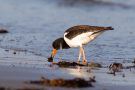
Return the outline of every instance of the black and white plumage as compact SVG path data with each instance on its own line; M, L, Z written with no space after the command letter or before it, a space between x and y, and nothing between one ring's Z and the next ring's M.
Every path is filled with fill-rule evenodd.
M83 45L85 45L93 40L102 33L108 30L113 30L113 28L111 27L101 27L97 26L81 25L77 25L79 26L74 26L68 29L64 32L64 39L63 37L61 38L56 39L53 43L53 49L52 54L50 58L49 59L48 57L49 61L53 61L53 57L54 57L58 49L66 49L74 47L80 47L79 55L78 60L78 64L80 61L81 56L83 53L83 64L87 64L87 62L85 54L83 47Z

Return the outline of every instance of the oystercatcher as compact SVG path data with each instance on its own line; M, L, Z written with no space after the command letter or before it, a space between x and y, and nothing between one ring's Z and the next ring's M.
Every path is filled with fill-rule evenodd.
M79 56L77 61L79 64L80 60L82 54L83 55L83 59L82 63L84 64L88 64L85 54L83 46L92 41L93 40L102 33L108 30L113 30L113 28L111 27L105 27L97 26L81 25L76 25L78 26L74 26L68 29L64 32L64 37L59 38L55 40L52 44L53 48L51 56L48 59L49 62L53 62L53 59L55 55L57 52L57 50L62 49L66 49L75 47L79 47L80 48L79 52Z

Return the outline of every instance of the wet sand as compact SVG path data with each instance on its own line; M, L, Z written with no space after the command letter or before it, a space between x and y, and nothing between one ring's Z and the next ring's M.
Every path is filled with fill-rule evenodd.
M9 50L9 52L5 51L5 49L0 49L1 53L1 58L0 60L1 64L6 62L6 64L0 65L0 87L9 88L12 90L22 89L26 90L23 88L31 88L35 90L39 90L37 89L44 90L53 90L51 89L60 90L58 89L67 90L90 90L115 90L131 90L134 88L134 84L135 80L134 80L131 78L135 77L134 73L133 75L134 71L126 70L122 70L124 71L120 73L116 73L116 76L110 75L112 74L107 74L108 70L108 68L91 69L93 70L91 72L87 72L88 67L81 67L81 69L75 68L61 68L56 65L50 67L50 63L46 62L43 57L33 55L33 54L22 52L15 52L18 54L14 55L12 52L12 50ZM94 83L92 83L94 87L79 88L70 88L58 87L54 87L43 85L25 83L28 82L31 80L39 80L43 77L50 79L57 79L61 78L66 79L72 79L77 77L79 78L83 78L87 80L89 78L95 76L96 76L96 82ZM30 58L35 57L33 60L34 63L34 59L43 60L44 60L44 64L40 64L41 65L39 68L39 64L36 65L32 64ZM12 64L11 65L8 61L16 60L16 59L21 61L18 63ZM28 62L26 63L30 65L23 65L21 62L22 61L26 61ZM125 77L123 79L122 74L123 73L125 73ZM6 55L6 58L3 57ZM24 58L21 58L22 57Z
M96 1L92 1L87 0L82 3L82 0L76 0L76 3L72 0L69 1L65 0L50 0L4 0L0 0L0 29L3 28L9 31L5 34L0 34L0 87L9 88L13 90L20 88L34 88L44 90L50 90L54 89L57 90L61 89L66 90L133 90L135 84L134 76L135 78L135 70L124 69L120 72L116 73L116 77L111 74L107 74L109 71L107 67L114 62L120 62L125 66L129 65L129 66L133 65L132 61L134 60L135 50L134 45L135 37L135 30L134 32L135 25L134 0L122 1L114 0L106 1L108 0ZM115 30L111 32L107 32L85 47L86 54L89 62L93 61L102 64L107 68L93 69L90 73L85 71L88 71L88 67L80 67L83 69L73 68L61 68L56 65L50 66L50 63L47 62L47 58L50 56L52 48L52 41L58 38L63 36L63 32L70 27L78 24L82 24L104 26L112 26ZM36 85L25 83L30 80L40 80L42 76L50 79L57 79L61 78L65 79L82 78L87 79L94 76L96 79L96 83L92 83L94 87L80 88L73 88L53 87L49 87L40 85ZM78 56L78 48L71 48L73 49L59 51L54 60L57 62L63 58L70 62L75 61ZM125 77L121 76L125 73Z

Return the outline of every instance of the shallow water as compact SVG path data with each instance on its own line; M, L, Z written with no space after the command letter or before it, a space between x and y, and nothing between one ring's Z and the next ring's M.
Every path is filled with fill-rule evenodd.
M135 56L135 24L134 26L135 20L135 0L128 0L128 2L125 0L105 0L93 2L89 0L61 0L24 0L0 0L0 27L9 30L9 33L4 35L0 35L0 48L11 49L17 51L25 51L33 53L33 54L43 56L45 61L50 56L52 48L51 44L55 39L63 36L64 31L70 27L75 25L82 24L101 26L112 26L116 30L106 32L85 47L85 51L87 55L87 58L89 62L92 60L99 62L108 63L116 61L117 62L121 62L125 60L128 61L132 61ZM76 61L78 54L78 48L73 48L71 49L59 51L54 60L57 61L62 58L70 60Z

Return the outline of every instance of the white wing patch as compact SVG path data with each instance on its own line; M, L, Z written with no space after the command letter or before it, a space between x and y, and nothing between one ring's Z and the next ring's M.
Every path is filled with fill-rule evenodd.
M65 37L65 36L67 33L64 34L64 39L69 46L72 47L78 47L84 45L82 44L86 44L92 40L94 39L91 37L90 36L94 33L92 32L86 32L88 33L83 33L79 35L78 35L72 39L71 40Z
M64 35L65 36L70 32L65 32Z

